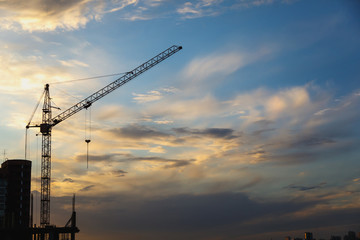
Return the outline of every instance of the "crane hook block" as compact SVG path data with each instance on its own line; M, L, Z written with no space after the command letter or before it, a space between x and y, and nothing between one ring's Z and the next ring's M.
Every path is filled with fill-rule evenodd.
M88 101L84 104L84 108L87 109L92 105L92 103Z

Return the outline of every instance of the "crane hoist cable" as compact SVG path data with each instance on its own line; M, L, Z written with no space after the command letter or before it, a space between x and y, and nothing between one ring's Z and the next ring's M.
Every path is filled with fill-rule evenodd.
M91 107L89 107L89 108L85 110L85 141L87 150L86 153L87 168L88 170L89 156L89 144L91 141Z
M37 111L39 105L45 93L45 89L42 93L42 94L37 103L31 115L27 125L28 126L30 125L34 116L36 111ZM27 147L28 139L28 127L26 127L25 138L25 160L27 159L27 155L28 149L27 151L28 145Z
M129 72L121 72L123 73L118 73L103 75L91 77L85 78L83 78L68 80L55 82L51 83L52 85L57 84L71 83L72 82L82 81L95 79L108 77L115 76L123 75Z

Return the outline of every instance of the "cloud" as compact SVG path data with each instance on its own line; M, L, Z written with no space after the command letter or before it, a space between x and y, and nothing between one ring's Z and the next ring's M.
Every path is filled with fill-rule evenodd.
M219 101L211 95L205 95L207 96L189 97L191 98L184 97L178 98L178 96L174 96L173 98L167 98L163 101L155 102L144 109L143 113L147 116L154 116L161 119L167 119L174 122L190 120L202 118L207 118L220 116L227 113L226 105ZM198 88L194 87L188 91L194 91Z
M182 134L201 135L199 136L203 135L208 137L215 138L232 139L237 137L233 135L234 131L233 129L219 128L214 128L200 129L180 128L174 128L173 130L178 134Z
M169 135L163 132L161 132L154 128L152 128L148 126L144 126L136 124L132 124L134 125L129 125L125 127L121 128L112 129L111 132L113 135L124 138L137 139L137 140L145 138L161 138L168 137Z
M199 240L210 239L263 239L270 236L279 239L290 234L288 233L303 235L304 230L315 229L321 229L326 235L316 237L327 238L340 231L356 230L358 226L354 224L359 214L359 208L343 209L335 209L329 208L324 211L315 211L311 215L301 216L296 214L309 209L315 209L319 202L312 200L302 201L298 199L283 199L279 201L259 201L250 198L244 193L223 192L215 194L182 194L157 198L145 198L134 195L101 194L90 198L80 193L76 195L76 207L78 222L81 223L79 237L92 240L101 238L105 236L110 240L122 238L127 239L159 239L159 235L163 239L192 239L194 235ZM65 197L53 197L52 202L52 213L54 218L66 222L71 214L71 196ZM106 235L110 230L113 234L112 236ZM64 214L64 209L69 215Z
M157 157L130 157L132 158L128 158L121 160L124 161L134 162L137 161L153 162L164 163L171 163L166 165L163 168L167 169L172 168L174 168L186 166L191 164L194 160L187 160L169 159Z
M187 79L190 78L194 80L199 82L203 81L207 79L211 76L218 74L222 74L227 75L232 73L247 63L246 56L238 53L230 52L224 54L212 55L196 59L191 61L188 65L185 70L185 75Z
M243 68L249 65L263 61L275 51L271 47L263 46L254 51L250 52L238 49L224 50L221 52L216 52L203 56L197 57L190 61L185 67L182 72L182 76L183 80L179 83L183 86L177 88L182 89L183 94L194 96L203 95L202 93L207 93L214 90L217 87L231 75Z
M116 170L111 173L118 177L124 177L125 175L125 174L129 173L123 170Z
M116 0L112 2L114 5L115 6L111 6L111 9L107 11L110 12L114 12L119 11L123 9L127 6L132 5L136 5L140 2L137 0Z
M115 154L97 155L90 155L89 158L93 163L99 162L112 163L117 162L121 163L125 162L128 163L145 162L162 163L167 164L162 166L164 169L175 168L189 165L196 160L192 159L185 160L181 159L171 159L159 157L139 157L129 154L113 153ZM76 161L81 162L82 162L86 161L87 157L86 155L80 154L76 156ZM119 172L119 170L114 171L120 173L127 173L125 172Z
M278 1L266 0L246 0L238 0L230 4L222 0L172 1L170 4L163 0L149 0L145 1L133 0L116 0L112 1L90 0L65 0L60 2L55 0L15 0L11 1L0 1L0 28L5 30L26 31L30 32L37 31L43 32L60 30L69 31L85 28L88 23L92 21L100 21L107 14L119 14L122 19L129 21L149 20L159 18L167 18L172 17L177 13L182 20L197 18L201 17L216 16L225 12L244 8L260 6L266 4L270 4Z
M307 191L321 188L325 185L327 184L324 182L316 185L310 186L303 186L291 184L286 187L286 188L291 189L293 189L301 191Z
M155 120L154 122L158 124L170 124L174 122L175 121L167 120Z
M17 0L13 1L4 1L0 2L0 9L2 17L0 19L0 27L4 29L19 30L19 29L31 32L34 31L53 31L57 29L72 30L84 27L91 20L100 18L101 12L104 7L103 3L100 1L84 0L66 0L61 2L53 0L48 1L48 0Z
M158 91L151 91L146 94L140 94L134 93L132 94L136 97L132 98L139 103L144 103L158 100L162 98L161 93Z
M300 109L305 106L305 107L309 105L309 101L310 101L308 93L306 88L300 87L293 87L295 88L288 89L270 97L266 105L266 109L271 118L277 117L280 114L284 114L284 112L289 111L292 109Z
M59 62L63 65L67 67L78 67L76 66L85 67L89 67L89 65L83 62L76 60L72 59L74 60L63 61L65 60L59 60Z
M176 11L183 19L192 19L196 18L205 17L217 16L224 13L224 12L247 8L255 7L259 7L264 5L268 5L276 3L289 4L297 0L235 0L230 2L222 0L196 0L192 1L187 1L177 8Z
M181 15L183 19L190 19L204 17L210 16L214 16L218 15L226 10L226 8L221 4L225 1L221 0L200 0L196 1L189 1L185 2L182 6L177 8L177 13Z
M175 93L179 92L179 90L173 87L168 87L170 88L162 88L158 90L154 90L150 91L145 94L136 93L132 93L133 97L134 95L133 99L138 103L144 103L151 102L163 99L165 97Z
M164 148L161 146L157 146L155 147L150 149L149 152L154 153L165 153L166 152Z
M198 195L188 194L183 194L158 198L142 198L135 195L102 195L90 198L79 195L77 197L77 215L83 227L81 231L85 239L94 239L104 236L107 231L116 229L114 235L110 240L121 238L132 239L159 239L159 235L165 239L190 239L196 235L196 239L264 239L260 237L255 238L252 234L272 233L273 238L280 238L284 236L284 230L303 232L303 229L314 228L337 225L350 225L355 221L360 209L327 209L327 211L318 211L309 216L298 216L296 213L317 207L318 202L311 200L303 201L296 199L283 199L279 201L259 201L250 198L244 193L223 192L215 194L202 194ZM71 198L55 198L53 203L57 206L53 211L56 215L64 212L59 206L67 205ZM333 233L327 229L329 234Z
M71 183L75 181L71 178L66 178L62 181L65 182L70 182Z
M308 136L310 137L305 137L301 139L302 138L297 139L293 144L295 146L318 146L330 144L335 144L336 142L335 140L327 138L322 138L314 136Z
M95 185L91 185L87 186L79 190L80 192L84 192L89 191L95 187Z

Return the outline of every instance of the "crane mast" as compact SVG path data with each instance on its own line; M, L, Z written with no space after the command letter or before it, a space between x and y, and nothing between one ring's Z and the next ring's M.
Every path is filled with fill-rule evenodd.
M31 125L31 119L26 127L27 129L31 127L39 127L42 135L42 144L41 167L41 194L40 217L40 225L44 227L50 224L50 195L51 173L51 136L52 128L56 125L70 117L83 109L87 109L95 102L121 86L135 78L174 54L182 49L182 47L174 45L149 60L106 86L56 116L52 118L52 109L49 88L49 84L45 84L44 95L44 100L42 112L42 124Z
M49 224L50 216L50 192L51 170L51 129L50 124L52 116L51 103L49 88L49 84L46 83L44 93L44 102L42 112L42 123L40 126L40 131L42 134L42 144L41 167L41 203L40 207L42 210L40 216L40 221L41 225Z

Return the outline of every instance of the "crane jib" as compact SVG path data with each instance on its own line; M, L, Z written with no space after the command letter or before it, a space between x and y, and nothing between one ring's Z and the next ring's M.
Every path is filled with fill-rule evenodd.
M73 115L78 112L91 106L91 104L113 91L119 87L130 81L149 69L153 67L164 60L177 52L182 49L182 46L176 46L174 45L136 68L128 72L123 76L99 90L83 100L79 102L63 112L51 119L52 124L50 125L54 126Z

